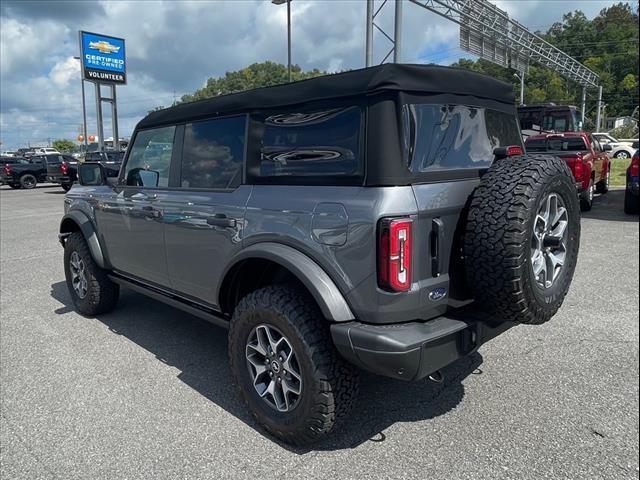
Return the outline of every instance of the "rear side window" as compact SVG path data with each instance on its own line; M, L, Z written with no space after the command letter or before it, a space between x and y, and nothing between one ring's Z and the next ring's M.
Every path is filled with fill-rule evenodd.
M226 189L235 188L241 183L245 146L246 116L237 116L190 123L186 125L182 159L181 180L181 187L186 188Z
M124 176L126 185L149 187L168 187L169 175L175 131L175 125L166 127L156 128L138 131L125 167Z
M264 130L261 147L259 173L261 177L279 177L282 183L292 178L303 178L351 177L361 174L360 163L361 111L360 107L349 107L310 112L296 112L280 113L268 116L264 121Z
M457 105L411 104L403 106L403 118L405 150L411 172L425 172L437 170L487 168L494 159L493 149L499 146L523 145L516 116L485 108Z
M556 137L550 137L552 138L534 139L528 139L525 143L525 147L528 152L566 151L584 151L588 149L584 141L581 137L568 138Z

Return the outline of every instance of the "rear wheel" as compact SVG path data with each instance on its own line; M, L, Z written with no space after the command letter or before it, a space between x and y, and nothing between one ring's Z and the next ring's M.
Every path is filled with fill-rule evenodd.
M624 209L625 214L638 214L640 210L640 197L632 194L630 190L625 190Z
M64 183L60 185L65 192L67 192L71 189L72 185L73 184L68 183Z
M301 445L316 442L330 431L339 417L347 413L355 400L357 389L357 373L355 368L340 358L332 342L328 326L319 309L307 294L293 286L274 285L251 292L241 300L234 312L229 331L229 352L231 369L241 396L256 422L271 434L288 443Z
M564 161L556 157L541 155L527 155L498 160L489 170L474 193L470 204L465 234L464 253L468 281L479 307L497 321L511 321L530 324L538 324L548 321L560 307L568 290L576 265L580 234L580 214L572 176Z
M37 180L35 176L31 174L25 174L21 176L19 181L20 183L21 188L28 189L32 189L36 186L37 182Z
M101 269L95 262L81 232L74 232L66 239L64 253L64 264L66 281L68 289L75 307L79 313L88 316L92 316L107 312L113 309L117 303L119 295L119 286L109 279L105 270Z
M595 189L594 183L593 179L590 179L588 188L582 191L579 196L580 202L580 207L582 211L590 211L592 208Z

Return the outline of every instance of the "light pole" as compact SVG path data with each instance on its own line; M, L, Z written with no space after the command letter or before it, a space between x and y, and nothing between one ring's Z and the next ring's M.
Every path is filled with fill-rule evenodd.
M291 0L271 0L274 5L281 5L286 3L287 7L287 38L288 60L288 66L287 64L288 72L288 82L292 81L291 65L292 61L291 46Z
M525 75L524 72L520 72L518 75L518 73L514 73L514 77L518 78L520 81L520 106L524 105L524 79Z
M85 96L84 81L82 69L82 64L81 59L78 55L73 57L80 62L80 68L81 88L82 100L83 122L83 141L85 148L85 154L88 148L87 133L87 126L86 113Z

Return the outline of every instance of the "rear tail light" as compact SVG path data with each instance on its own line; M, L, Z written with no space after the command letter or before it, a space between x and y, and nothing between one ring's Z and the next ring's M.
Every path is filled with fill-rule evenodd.
M582 155L577 155L574 161L574 166L573 170L574 176L576 180L581 180L583 176L584 171L583 160L581 156Z
M506 153L507 157L523 155L524 151L522 147L517 145L507 146L507 151Z
M61 173L64 175L68 175L69 166L66 161L63 161L60 166Z
M11 175L12 171L12 169L11 165L7 164L5 164L4 167L4 171L5 175Z
M396 292L406 291L410 290L412 279L412 220L404 218L389 218L381 220L379 224L378 241L378 285L383 289Z
M638 153L636 153L633 157L631 162L630 169L630 175L634 177L636 177L640 175L640 157Z

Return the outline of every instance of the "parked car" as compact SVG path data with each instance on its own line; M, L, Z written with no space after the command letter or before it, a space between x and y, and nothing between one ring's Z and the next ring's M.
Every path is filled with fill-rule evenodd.
M2 158L3 157L13 157L18 156L17 152L13 151L5 151L1 153Z
M557 312L571 283L579 247L580 231L579 205L573 179L566 163L556 156L523 154L512 85L470 71L423 65L388 64L179 105L150 114L137 125L117 180L106 178L104 165L87 161L78 167L79 183L65 195L65 212L60 225L66 281L75 308L85 316L98 316L114 308L122 285L228 328L230 368L241 397L258 424L286 443L305 444L321 439L355 402L358 367L397 379L441 378L438 371L516 324L543 324Z
M71 155L66 155L61 154L57 155L49 155L47 165L47 180L52 183L59 183L65 191L68 191L77 179L77 167L78 161ZM56 156L58 161L56 162Z
M4 165L1 178L2 182L15 189L21 188L26 189L32 189L39 183L47 181L47 166L51 163L59 164L59 155L35 155L30 157L26 163L6 164Z
M630 214L638 214L640 210L639 200L640 180L640 152L638 149L638 142L635 142L634 147L636 150L631 162L626 172L626 184L624 206L625 213Z
M609 190L611 169L610 160L606 153L611 147L606 144L602 146L593 138L592 134L584 132L569 132L562 134L546 134L527 137L525 144L526 152L543 152L555 155L565 160L574 176L582 210L588 211L592 208L594 193L606 194Z
M38 148L34 149L35 154L40 155L47 155L58 154L59 156L60 152L57 149L49 147L40 147L42 148Z
M611 150L607 152L607 153L610 158L625 159L630 159L638 149L633 147L633 142L627 142L618 140L607 133L592 133L593 137L602 145L611 145Z

